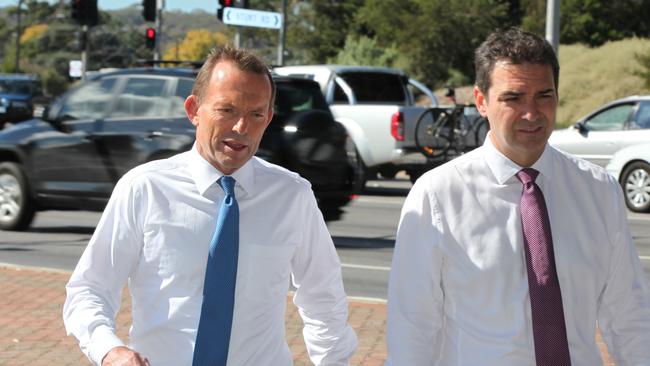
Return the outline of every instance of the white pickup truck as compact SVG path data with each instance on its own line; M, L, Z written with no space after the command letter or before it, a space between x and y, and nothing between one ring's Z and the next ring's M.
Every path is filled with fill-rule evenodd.
M414 108L416 95L425 95L429 102L424 108L437 105L437 100L431 91L422 84L408 77L401 69L361 66L327 65L279 66L273 70L276 74L303 77L317 81L336 120L345 126L355 146L359 168L358 182L360 189L370 179L378 173L385 177L392 177L399 171L404 169L410 175L410 169L416 169L405 154L396 144L397 136L402 134L400 121L402 108Z

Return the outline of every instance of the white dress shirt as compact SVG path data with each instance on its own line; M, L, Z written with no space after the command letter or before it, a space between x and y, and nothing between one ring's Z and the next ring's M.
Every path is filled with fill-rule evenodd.
M488 138L483 146L425 174L416 183L405 201L398 230L389 285L387 330L388 358L386 365L401 366L437 365L448 366L520 366L535 365L530 303L519 204L523 186L515 175L521 168L497 151ZM629 230L620 187L614 178L596 166L558 151L547 145L543 155L532 167L540 172L536 182L543 191L549 212L557 272L561 289L572 366L603 365L595 338L597 321L616 365L650 365L650 297L638 256Z
M150 162L132 170L119 181L90 241L67 285L67 297L63 312L67 332L76 337L82 350L96 365L110 349L124 344L115 334L115 316L118 311L123 287L128 280L132 301L132 324L128 345L149 359L152 366L191 365L202 300L202 293L209 246L224 193L216 181L222 175L193 149L168 159ZM345 365L356 348L356 336L347 322L348 306L343 287L339 260L308 182L294 173L254 157L232 175L236 180L236 196L240 211L240 242L233 321L228 360L230 366L291 366L293 358L285 339L285 307L290 278L296 288L294 301L305 324L304 338L312 362L317 365Z

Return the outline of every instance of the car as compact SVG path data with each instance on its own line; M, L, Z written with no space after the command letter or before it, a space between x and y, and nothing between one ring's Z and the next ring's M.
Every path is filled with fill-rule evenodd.
M650 142L650 95L643 96L632 96L611 102L582 118L578 122L566 129L553 131L549 139L549 144L559 149L589 161L603 167L607 165L614 154L619 150L628 146L646 142Z
M6 123L17 123L32 118L34 113L35 109L41 108L49 102L49 98L43 95L39 78L33 75L17 74L0 74L0 130L2 130Z
M71 90L47 107L42 118L36 118L14 125L0 132L0 230L23 230L28 228L37 211L56 209L87 210L102 211L118 179L133 167L152 160L165 158L192 147L195 137L194 127L187 119L183 103L191 92L197 71L193 69L145 67L97 74L81 85ZM299 78L275 76L277 93L274 116L261 141L257 156L292 170L309 180L325 220L339 219L341 208L353 198L356 161L352 160L355 154L344 127L335 121L316 82Z
M639 144L622 149L616 152L609 163L606 167L607 171L617 179L622 187L626 204L631 211L638 212L650 212L650 143Z

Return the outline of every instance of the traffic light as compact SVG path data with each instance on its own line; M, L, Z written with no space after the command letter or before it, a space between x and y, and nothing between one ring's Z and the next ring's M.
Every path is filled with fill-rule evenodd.
M142 14L145 21L149 21L153 22L156 20L157 10L157 0L143 0L142 4L143 8Z
M222 21L225 7L233 7L235 2L234 0L220 0L218 1L219 7L217 10L217 16L218 20Z
M154 28L148 27L150 28L147 28L145 33L146 41L146 47L150 49L154 49L155 48L156 40L156 31Z
M92 26L97 25L98 21L98 15L97 0L71 0L71 16L78 24L83 25Z

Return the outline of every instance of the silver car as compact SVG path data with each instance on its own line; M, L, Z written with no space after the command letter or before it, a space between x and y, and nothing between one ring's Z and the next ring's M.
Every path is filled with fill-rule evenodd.
M608 172L618 179L623 189L627 206L631 211L638 212L650 212L650 142L643 144L639 144L622 149L615 154L606 168Z
M643 96L633 96L611 102L584 117L572 126L566 129L553 131L548 143L555 147L604 167L608 164L612 157L617 151L626 147L650 141L650 95Z

